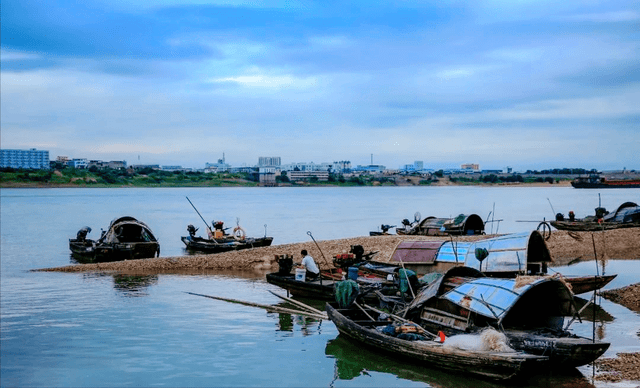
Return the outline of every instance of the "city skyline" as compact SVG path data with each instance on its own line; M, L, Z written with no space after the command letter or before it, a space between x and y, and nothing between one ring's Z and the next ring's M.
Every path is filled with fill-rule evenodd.
M567 3L543 1L340 3L204 0L166 0L159 2L93 0L81 3L60 0L50 3L22 1L6 2L2 6L0 140L4 149L45 149L56 155L127 161L132 164L203 165L225 153L229 164L238 165L254 159L253 155L278 155L287 160L308 161L350 160L354 166L372 163L395 168L419 159L435 170L474 162L487 169L539 170L564 167L606 170L637 169L640 149L640 65L639 12L634 1Z

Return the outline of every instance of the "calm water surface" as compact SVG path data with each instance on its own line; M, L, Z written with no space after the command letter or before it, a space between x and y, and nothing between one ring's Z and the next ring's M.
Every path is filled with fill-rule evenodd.
M192 292L235 298L265 304L277 304L280 300L266 291L283 292L265 282L264 273L133 276L29 272L33 269L71 264L67 243L83 225L91 226L94 239L116 217L128 214L148 223L160 241L162 257L186 254L179 237L186 234L187 223L203 228L202 222L184 197L189 197L207 221L220 220L233 227L237 218L250 236L273 235L275 244L309 241L306 231L311 231L317 241L366 235L383 223L395 224L419 211L423 217L474 213L503 220L492 225L501 233L518 232L535 228L535 222L572 209L578 217L592 214L599 201L597 191L554 187L522 188L435 187L377 188L188 188L162 189L0 189L1 266L0 343L1 386L55 386L102 387L127 386L301 386L310 387L395 386L472 387L496 385L408 363L363 349L338 335L334 324L217 301L186 294ZM613 343L606 356L625 351L640 351L640 315L603 299L595 328L597 337ZM582 387L607 385L591 381L592 368L587 366L566 374L534 379L524 385ZM615 288L639 281L640 262L610 260L606 271L620 274L608 288ZM640 202L640 189L602 190L602 205L611 211L624 201ZM596 265L587 262L554 270L567 274L594 274ZM590 321L572 325L577 334L591 336L595 326Z

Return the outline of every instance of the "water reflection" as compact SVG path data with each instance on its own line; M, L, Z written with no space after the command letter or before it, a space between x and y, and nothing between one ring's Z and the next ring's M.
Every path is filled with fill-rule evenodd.
M335 339L328 341L325 350L326 355L335 359L334 381L339 380L355 380L363 376L369 376L371 371L375 372L392 374L402 379L426 383L432 387L504 387L516 385L520 387L545 387L590 388L594 387L590 380L575 368L546 375L533 376L516 382L505 383L482 380L457 372L449 372L434 368L418 363L414 363L372 351L357 344L342 335L338 335Z
M122 292L125 296L136 297L148 295L147 288L158 284L158 275L136 274L118 274L91 272L91 273L82 273L82 279L95 281L98 280L111 279L113 283L113 288L117 291Z
M119 274L117 275L113 275L114 288L118 291L120 291L127 296L136 297L148 295L147 290L148 286L156 285L158 281L158 275L133 275Z

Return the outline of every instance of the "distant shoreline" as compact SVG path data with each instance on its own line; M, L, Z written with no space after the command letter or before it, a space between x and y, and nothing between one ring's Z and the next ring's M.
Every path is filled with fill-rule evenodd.
M165 184L148 185L84 184L71 183L59 184L35 183L13 182L1 182L0 189L17 188L43 189L54 188L209 188L207 187L224 188L251 187L261 188L268 186L239 184L205 185L185 185ZM559 181L561 182L551 184L546 182L526 182L504 183L455 183L451 182L441 183L435 183L427 185L408 184L392 185L365 185L361 186L355 185L321 184L281 184L277 186L269 186L276 188L321 187L342 187L344 188L357 187L455 187L473 186L475 187L571 187L570 181Z

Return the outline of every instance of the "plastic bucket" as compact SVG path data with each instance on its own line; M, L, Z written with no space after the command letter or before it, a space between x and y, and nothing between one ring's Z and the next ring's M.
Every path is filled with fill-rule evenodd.
M348 270L348 279L355 280L357 280L358 276L358 267L349 267Z
M304 269L296 268L295 273L295 280L298 281L305 281L306 274L306 270Z

